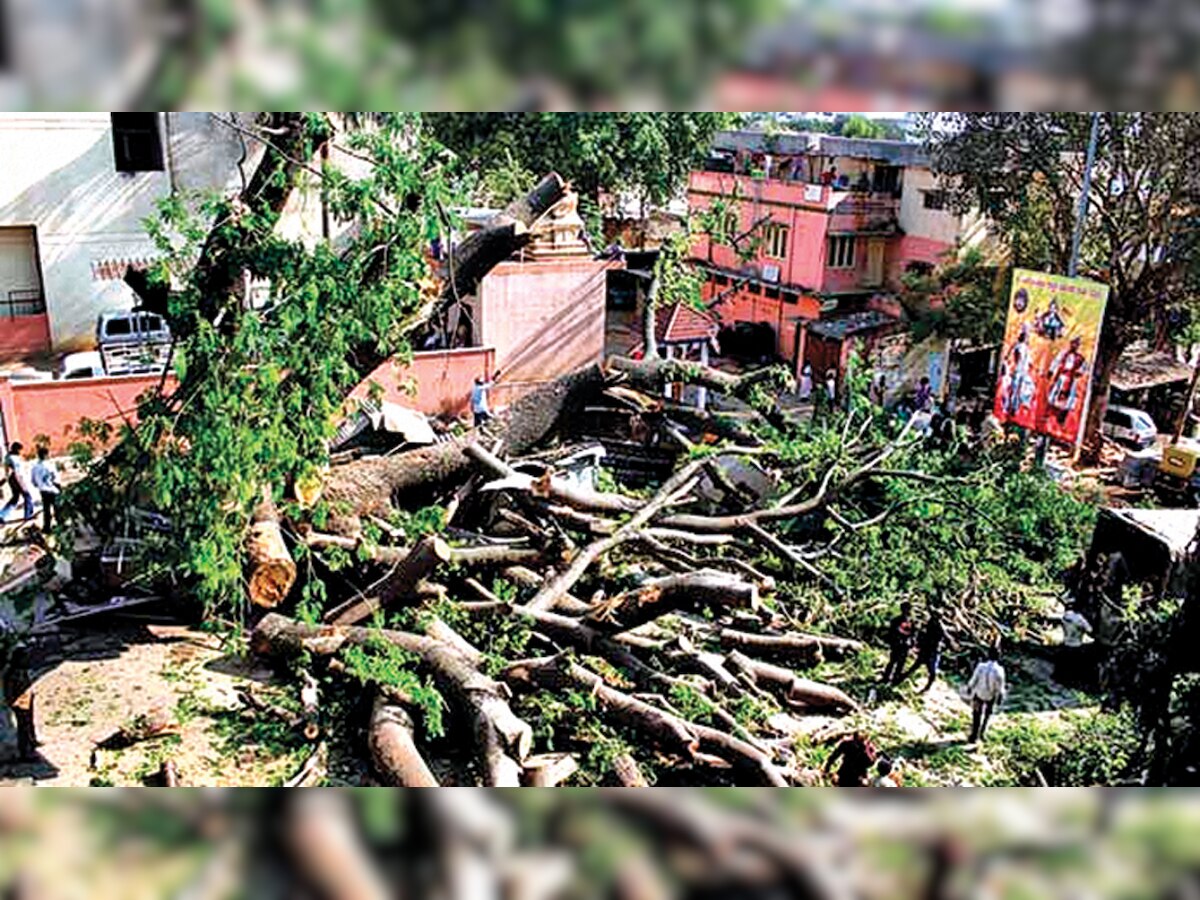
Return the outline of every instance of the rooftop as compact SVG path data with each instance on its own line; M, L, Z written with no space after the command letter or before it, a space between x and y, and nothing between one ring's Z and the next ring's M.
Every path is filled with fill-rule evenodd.
M1139 343L1127 348L1120 357L1111 380L1112 386L1123 391L1131 391L1165 384L1189 381L1194 371L1189 366L1180 362L1170 353L1163 351L1151 351L1143 344Z
M678 302L668 307L656 309L655 331L657 343L685 343L712 340L719 330L715 319L706 313L698 311L684 303Z
M899 322L897 318L879 310L867 310L863 311L820 319L808 325L810 332L822 337L841 339L854 334Z
M783 156L808 155L858 158L904 166L910 165L929 166L929 155L922 144L903 141L844 137L817 132L772 132L740 130L719 132L714 138L712 146L715 150L755 152Z

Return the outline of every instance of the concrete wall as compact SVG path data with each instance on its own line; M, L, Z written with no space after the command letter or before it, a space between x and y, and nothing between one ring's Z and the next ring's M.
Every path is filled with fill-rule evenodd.
M794 361L796 346L797 319L812 320L818 318L820 313L820 303L815 298L801 295L795 303L759 295L744 289L728 297L712 309L722 327L732 326L735 322L750 322L768 324L776 331L776 352L785 359ZM702 295L706 300L728 289L708 282L702 287Z
M125 421L136 422L137 397L159 385L160 376L146 375L53 382L14 382L0 377L0 415L3 419L4 438L7 442L20 441L29 449L40 436L49 438L52 454L66 453L72 443L79 439L76 427L81 419L102 420L113 425L114 431ZM169 378L165 387L168 392L176 387L174 379Z
M44 353L50 349L50 331L48 317L44 314L28 316L7 317L0 315L0 363L25 358L31 354Z
M475 377L491 375L494 370L495 350L489 346L454 350L414 352L410 366L396 359L388 359L362 381L348 396L353 400L363 400L369 398L373 382L382 389L382 399L432 415L458 416L469 412L470 391Z
M904 173L899 215L900 226L906 235L936 241L952 247L958 239L962 226L962 216L947 210L929 210L924 207L924 192L937 189L936 178L929 169L910 167Z
M580 259L506 262L495 267L479 284L476 342L495 349L495 366L503 374L494 396L496 405L503 405L531 386L601 360L604 352L606 272L616 264L584 258Z

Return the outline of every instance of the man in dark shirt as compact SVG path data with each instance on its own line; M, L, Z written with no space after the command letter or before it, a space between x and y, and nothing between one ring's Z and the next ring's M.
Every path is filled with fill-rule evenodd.
M930 690L938 673L942 645L946 637L946 632L938 611L932 610L927 621L917 640L917 651L916 658L911 668L901 676L900 681L903 682L913 675L923 665L928 671L928 680L920 692L924 693Z
M889 660L882 676L882 681L886 684L897 684L902 680L902 676L912 642L913 634L913 624L911 620L911 603L906 601L901 604L899 615L893 618L888 628L887 641L890 651Z
M877 756L875 748L864 732L859 731L843 739L833 751L825 763L824 770L827 776L835 762L842 760L836 775L835 784L839 787L860 787L865 786L868 774Z

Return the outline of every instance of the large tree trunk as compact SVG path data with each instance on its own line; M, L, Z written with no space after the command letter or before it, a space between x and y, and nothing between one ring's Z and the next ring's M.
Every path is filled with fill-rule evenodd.
M350 516L333 516L332 529L339 533L356 533L360 527L359 517L370 514L387 518L397 498L409 492L443 486L465 476L473 462L464 452L471 443L500 441L505 452L516 457L528 452L555 430L561 420L577 410L605 385L605 377L599 366L590 366L546 384L520 398L488 424L485 435L475 428L456 440L396 455L358 460L331 470L322 495L336 509L343 504L349 505Z
M1097 355L1091 389L1091 396L1085 429L1083 434L1081 459L1085 464L1094 465L1099 463L1103 440L1101 429L1106 410L1111 381L1121 355L1125 349L1126 343L1114 339L1106 339L1102 336L1097 351Z
M531 241L530 227L566 195L567 185L558 174L552 172L544 177L526 196L515 201L500 214L494 217L481 229L469 235L453 250L452 267L453 275L448 281L442 297L449 301L473 292L478 282L493 268Z

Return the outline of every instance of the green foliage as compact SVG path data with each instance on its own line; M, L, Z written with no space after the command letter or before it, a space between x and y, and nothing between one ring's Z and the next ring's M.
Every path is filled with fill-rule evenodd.
M672 704L685 719L705 724L713 724L713 714L716 707L712 702L695 688L681 684L673 684L670 691L670 699Z
M383 639L377 639L364 646L352 646L345 649L341 655L348 671L360 681L374 683L397 689L422 712L425 731L431 737L444 736L443 710L444 701L437 689L428 678L422 678L416 671L417 658Z
M102 531L118 529L130 502L160 510L171 518L175 528L155 567L180 581L211 610L237 610L242 602L242 541L249 512L265 487L278 499L290 483L311 476L326 462L327 448L345 396L364 374L355 367L356 358L378 358L407 349L405 334L429 273L423 251L428 233L441 227L441 211L459 200L443 152L425 138L417 116L377 116L372 128L340 135L338 140L377 164L357 180L327 167L317 185L335 220L354 220L358 227L348 245L335 250L328 242L309 247L276 233L277 215L265 208L180 192L161 202L158 216L145 224L162 257L151 275L160 284L173 284L166 313L177 342L174 353L179 386L171 396L149 395L140 405L137 431L124 430L114 451L90 464L90 477L69 492L69 500ZM247 308L240 297L243 270L270 283L270 297L264 308ZM305 157L329 132L323 116L307 118ZM193 265L202 245L212 237L226 248L202 270ZM418 513L413 528L420 534L437 528L431 517ZM269 160L279 184L287 182L284 159ZM305 602L312 614L320 589L306 589Z
M985 264L984 257L978 249L973 248L960 257L951 253L933 272L926 274L909 273L902 277L903 287L899 298L913 322L913 341L920 341L931 333L951 339L964 339L980 343L996 342L1002 339L1011 274L1008 270Z
M486 171L514 159L522 170L540 175L555 170L572 183L581 196L595 199L601 190L609 192L628 191L654 202L664 202L673 197L707 150L712 135L735 121L728 113L580 113L554 114L456 113L426 115L427 125L436 139L460 155L471 167Z

